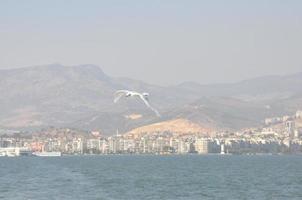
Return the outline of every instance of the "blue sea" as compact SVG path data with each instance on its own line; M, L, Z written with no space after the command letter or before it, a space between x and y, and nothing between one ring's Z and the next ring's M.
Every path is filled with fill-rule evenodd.
M282 199L302 199L302 156L276 155L246 156L227 156L213 155L203 156L195 155L173 156L111 155L113 156L74 156L52 157L0 157L0 199L19 200L53 200L57 199L68 200L74 199L93 200L115 200L119 199L132 200L164 199L183 200L231 199L269 199L273 200Z

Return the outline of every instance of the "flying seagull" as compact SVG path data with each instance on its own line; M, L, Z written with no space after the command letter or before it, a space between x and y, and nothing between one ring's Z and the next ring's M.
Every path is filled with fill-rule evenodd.
M134 91L124 90L119 90L115 92L114 97L114 103L116 103L118 102L120 98L125 97L138 97L144 102L146 106L150 109L159 117L161 117L160 113L154 108L149 104L149 99L148 101L149 93L139 93Z

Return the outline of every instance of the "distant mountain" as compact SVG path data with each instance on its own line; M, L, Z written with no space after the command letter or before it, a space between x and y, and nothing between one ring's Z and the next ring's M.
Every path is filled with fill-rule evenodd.
M282 99L293 96L297 94L302 94L302 87L300 87L302 80L302 73L295 74L284 76L266 76L247 80L234 83L223 84L201 85L193 82L189 82L183 83L177 86L172 87L172 89L185 91L189 91L192 93L199 94L203 96L224 96L240 98L246 100L268 100L277 98Z
M236 130L244 128L259 126L262 120L267 117L275 114L271 109L267 109L264 104L256 102L248 102L238 99L231 97L204 97L192 103L183 106L169 113L171 116L176 116L181 118L185 118L193 122L215 128L215 129L220 130L227 129L229 130L234 129Z
M48 65L6 70L0 70L0 128L5 128L26 130L37 129L50 126L77 128L87 130L101 130L105 135L114 134L117 130L124 132L142 126L181 118L194 122L203 127L210 127L222 129L236 129L260 125L264 117L290 113L302 107L302 73L285 76L274 76L262 77L230 84L201 85L189 82L174 86L163 87L127 78L116 78L106 75L98 66L92 65L64 66L59 64ZM127 89L150 93L150 101L153 106L159 109L163 116L162 118L157 118L152 111L148 110L142 102L134 99L123 99L117 104L112 103L113 93L119 89ZM140 114L142 117L135 118L127 117L133 114Z
M113 93L119 89L133 89L141 91L158 91L155 86L132 80L113 78L108 76L98 67L94 65L84 65L68 67L56 64L51 65L30 67L17 69L5 70L0 70L0 107L2 112L0 114L0 125L4 128L15 128L26 129L39 128L47 126L54 126L63 127L68 126L86 129L102 129L105 133L109 134L117 128L128 127L127 121L124 117L125 114L135 112L147 113L151 119L156 117L151 116L153 113L146 109L144 105L140 102L122 100L119 104L113 105ZM151 99L156 101L156 96L161 94L153 93Z

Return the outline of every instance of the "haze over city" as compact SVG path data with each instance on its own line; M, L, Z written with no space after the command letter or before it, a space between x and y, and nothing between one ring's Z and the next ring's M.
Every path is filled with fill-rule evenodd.
M15 200L81 199L90 200L118 200L122 199L139 200L162 200L263 199L302 199L302 65L301 61L302 43L302 1L294 0L129 0L25 0L0 0L0 199Z
M150 83L162 85L178 84L185 81L193 81L205 84L213 83L232 82L265 75L284 75L298 72L302 70L300 54L302 50L302 2L297 0L287 1L276 0L254 1L240 0L226 1L137 1L102 1L92 0L88 2L84 1L43 1L30 0L26 1L0 1L0 27L1 52L0 69L12 68L55 63L61 63L65 65L92 64L99 65L107 74L117 77L129 77Z

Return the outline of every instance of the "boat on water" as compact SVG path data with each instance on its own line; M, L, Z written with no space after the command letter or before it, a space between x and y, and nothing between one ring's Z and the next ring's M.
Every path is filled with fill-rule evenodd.
M45 157L58 157L62 156L61 152L49 152L43 151L45 152L34 152L33 154L34 156Z

